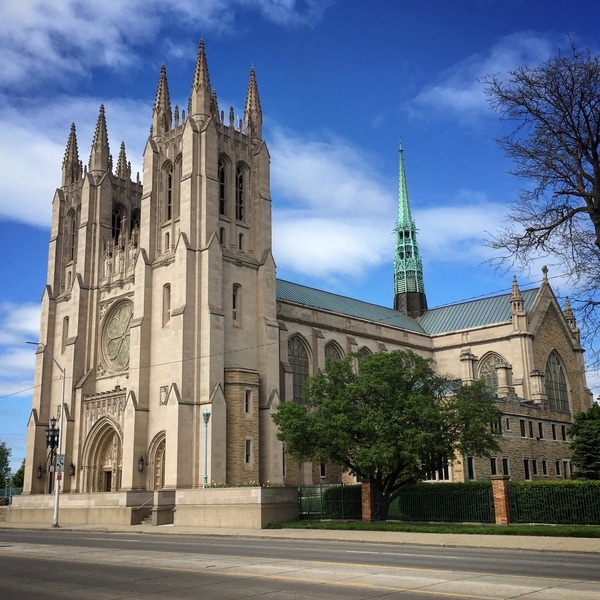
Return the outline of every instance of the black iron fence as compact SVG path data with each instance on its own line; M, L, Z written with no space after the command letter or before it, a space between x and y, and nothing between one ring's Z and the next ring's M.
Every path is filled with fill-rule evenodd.
M362 484L320 484L318 485L302 485L298 488L300 515L300 519L361 519L362 510L361 493Z
M520 483L510 483L508 487L510 514L510 522L515 523L579 524L600 524L600 482L588 481L552 481L550 482Z
M376 519L382 519L415 522L463 522L492 523L495 519L493 495L490 483L436 483L434 484L420 484L403 488L390 502L382 493L377 500L376 509Z

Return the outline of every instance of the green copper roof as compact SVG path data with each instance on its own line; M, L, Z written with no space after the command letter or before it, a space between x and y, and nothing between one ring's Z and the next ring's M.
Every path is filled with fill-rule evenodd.
M395 310L343 296L278 279L276 283L276 290L277 300L286 301L345 315L417 332L424 333L420 325L414 320L403 313Z
M507 322L511 320L510 303L511 293L502 295L486 298L430 309L420 318L420 324L428 334L437 334L451 332L494 324ZM540 288L522 291L525 310L530 309Z
M399 154L399 179L398 202L398 216L395 229L396 237L396 245L394 263L394 293L399 294L410 292L424 292L422 261L420 257L414 220L412 219L405 174L402 145L400 143Z

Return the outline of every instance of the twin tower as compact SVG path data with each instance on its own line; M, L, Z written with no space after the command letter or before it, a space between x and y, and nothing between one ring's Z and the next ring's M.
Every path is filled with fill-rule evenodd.
M280 343L281 322L277 313L275 265L271 252L270 157L262 135L262 113L254 68L250 72L243 118L230 109L227 121L211 86L204 45L200 41L187 111L171 105L166 69L162 66L152 116L152 126L144 152L143 184L133 179L123 143L115 167L110 153L104 107L100 108L88 167L80 162L75 129L72 125L62 168L62 184L54 196L47 285L43 294L40 342L36 363L33 408L28 425L25 494L48 492L51 481L45 435L50 420L64 410L61 448L69 473L63 481L63 491L83 493L198 488L207 480L237 485L255 481L285 482L284 451L271 417L281 397L282 382L291 380L286 346ZM407 193L401 151L399 213L396 229L395 307L414 317L426 310L421 263ZM61 375L64 368L64 409Z
M262 113L254 68L250 72L243 117L238 119L231 108L227 123L211 86L204 45L200 41L187 111L171 106L166 69L162 66L153 110L151 131L144 152L143 184L131 178L131 167L122 144L115 169L110 152L104 108L100 108L88 166L84 168L79 158L74 124L71 129L62 168L62 185L54 196L48 277L43 297L40 342L36 363L34 403L28 427L26 494L48 491L48 476L36 477L39 465L47 473L46 426L60 410L61 390L59 363L66 371L62 449L66 465L72 465L73 475L64 479L64 491L84 493L201 486L205 475L214 482L283 481L283 450L270 415L279 400L279 327L276 316L275 266L271 253L270 155L262 138ZM204 453L204 413L209 413Z

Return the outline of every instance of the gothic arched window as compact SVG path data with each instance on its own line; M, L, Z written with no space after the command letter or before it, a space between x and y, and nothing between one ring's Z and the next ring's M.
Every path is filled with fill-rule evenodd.
M499 364L506 364L506 362L500 355L493 353L489 353L480 361L478 370L479 372L479 379L483 380L486 385L495 392L498 386L498 377L496 367Z
M131 217L131 230L137 229L139 233L140 227L141 213L139 208L137 209L132 210Z
M236 219L240 221L244 221L245 217L245 179L244 170L240 165L236 170Z
M360 365L364 359L372 354L372 353L368 348L364 347L359 350L358 355L358 364Z
M119 204L114 208L112 215L112 238L117 242L122 232L125 236L125 231L121 232L124 225L124 220L126 217L126 211L123 205Z
M563 366L557 351L552 351L547 360L545 372L545 386L548 403L551 409L562 411L569 411L569 407L567 383Z
M304 400L304 388L309 375L309 358L307 348L300 336L294 336L288 342L288 358L292 373L293 383L293 401L300 403Z
M219 160L218 167L219 191L219 215L226 215L226 174L225 165L223 160Z
M330 360L336 362L342 359L343 355L341 350L336 342L331 341L326 344L325 349L325 358Z
M172 167L169 167L166 173L166 187L165 210L165 220L171 220L173 212L173 171Z

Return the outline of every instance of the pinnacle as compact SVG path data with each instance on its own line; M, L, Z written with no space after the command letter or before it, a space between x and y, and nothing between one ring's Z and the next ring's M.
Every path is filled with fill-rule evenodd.
M129 180L131 175L130 164L127 160L125 147L125 143L121 141L121 145L117 163L116 176L122 179Z
M517 280L516 275L513 276L512 290L511 301L522 300L524 300L523 299Z
M171 130L172 117L171 106L167 78L166 66L163 64L161 67L160 74L153 111L153 117L154 133L157 135Z
M79 158L75 123L73 122L71 126L62 166L63 172L63 185L75 182L81 178L81 164Z
M244 121L246 132L252 137L260 138L262 135L262 113L256 78L255 67L251 67L244 114Z
M211 114L211 88L205 51L204 46L204 42L201 38L199 45L191 91L190 101L188 107L188 116L192 116L201 115L207 117Z
M109 155L110 155L107 130L104 104L101 104L93 140L90 158L90 170L109 171Z
M210 82L205 51L204 40L200 39L199 45L192 89L194 90L205 89L210 90Z

